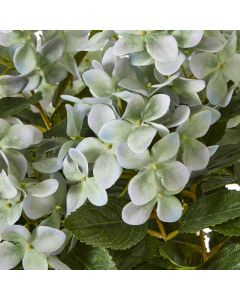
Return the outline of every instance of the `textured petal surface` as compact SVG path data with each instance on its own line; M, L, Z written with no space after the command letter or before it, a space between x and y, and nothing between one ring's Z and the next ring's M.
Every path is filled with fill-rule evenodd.
M67 195L67 215L68 215L84 204L87 198L86 192L85 189L85 185L84 183L81 183L73 185L69 188Z
M64 244L66 237L66 235L60 230L54 228L43 226L38 226L32 233L33 237L32 244L35 249L41 252L50 254L50 253L54 252L60 248Z
M132 151L129 147L127 143L121 143L123 144L118 144L115 149L116 158L121 166L126 169L140 169L150 163L150 155L148 150L145 151L140 153L136 153Z
M132 201L135 205L142 205L146 204L152 200L156 195L158 190L157 183L154 172L151 170L147 170L142 172L141 172L132 178L130 182L129 181L128 192L130 197Z
M168 134L159 141L153 145L152 150L152 154L154 161L158 162L162 162L170 159L177 154L178 151L180 146L180 141L179 136L176 132Z
M129 136L127 140L128 145L133 152L140 153L147 150L157 132L158 131L154 128L149 126L141 126L134 130Z
M180 162L178 161L170 161L172 162L163 163L159 166L157 170L157 174L160 176L163 186L167 189L171 191L177 191L183 189L187 183L189 179L189 172L186 166Z
M182 145L182 151L183 149L182 157L184 164L192 169L193 171L198 170L204 169L207 165L209 161L210 155L208 150L206 146L200 142L194 139L188 138L186 139L185 139Z
M92 163L102 154L107 150L105 145L99 139L91 137L87 137L80 142L76 148L78 150L82 152L86 158L88 162L88 163Z
M156 210L158 218L162 221L165 222L175 222L180 219L180 218L182 214L182 206L180 202L176 197L172 196L165 196L161 197L157 197L158 199L157 210Z
M116 144L121 143L126 141L129 135L133 129L133 125L127 121L121 120L117 119L119 120L114 120L109 122L102 126L100 131L98 135L101 140L107 143L112 144Z
M88 122L89 126L96 135L98 135L98 133L102 126L106 123L112 120L116 119L115 113L113 111L109 106L101 104L97 104L99 105L95 105L91 110L88 116Z
M119 178L122 172L122 168L119 164L114 154L112 153L107 152L103 154L96 160L93 170L94 177L97 183L105 189L107 189L111 187Z
M92 204L98 206L102 206L106 204L108 199L108 196L104 188L103 188L97 184L94 178L88 178L86 182L86 191L88 199Z
M18 265L22 259L24 252L24 251L21 245L20 244L14 245L14 244L7 241L3 241L5 242L0 243L0 270L8 270L12 269Z
M29 249L25 251L25 252L22 263L23 265L24 270L46 270L48 269L48 265L46 256L42 253L37 251L34 249Z
M150 203L143 205L135 205L134 203L130 202L124 206L124 207L122 211L122 218L124 222L130 225L139 225L143 224L148 221L149 218L154 207L156 202L155 201L151 201Z

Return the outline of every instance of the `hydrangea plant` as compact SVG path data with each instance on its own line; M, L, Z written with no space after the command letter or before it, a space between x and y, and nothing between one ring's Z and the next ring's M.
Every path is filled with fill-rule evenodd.
M240 60L239 31L165 30L141 31L100 30L80 31L47 31L0 31L0 269L57 270L80 269L239 269L240 259L240 193L229 189L228 184L240 183L240 89Z

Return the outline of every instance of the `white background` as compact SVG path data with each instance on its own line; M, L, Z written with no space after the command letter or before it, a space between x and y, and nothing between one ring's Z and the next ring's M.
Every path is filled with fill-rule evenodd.
M28 0L7 0L0 3L0 29L4 30L13 29L114 29L223 29L240 29L240 13L238 1L190 0L170 0L166 1L156 0L121 0L117 1L95 0L44 0L40 1ZM76 300L96 300L103 299L119 300L182 299L186 300L211 299L234 299L238 297L239 291L239 271L0 271L0 299L54 300L61 299Z

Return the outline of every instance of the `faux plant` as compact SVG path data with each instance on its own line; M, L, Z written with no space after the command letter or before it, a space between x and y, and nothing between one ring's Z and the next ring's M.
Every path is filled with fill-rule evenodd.
M0 269L165 269L240 269L240 192L227 189L229 184L240 183L240 46L239 31L190 31L186 30L140 31L29 31L0 31Z

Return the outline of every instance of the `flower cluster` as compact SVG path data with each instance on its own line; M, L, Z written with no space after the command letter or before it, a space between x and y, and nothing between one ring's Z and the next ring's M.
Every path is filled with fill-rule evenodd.
M100 31L93 34L87 31L13 31L0 33L0 62L2 74L0 78L0 96L26 98L39 91L44 95L38 106L32 104L28 110L35 117L43 116L43 124L33 123L27 114L14 114L0 119L0 236L0 269L13 269L22 261L23 269L69 268L56 257L74 237L64 228L62 220L82 206L87 201L96 206L104 206L108 201L108 189L113 190L121 177L128 173L128 202L122 210L122 220L129 225L140 225L148 221L152 211L156 210L157 217L164 222L176 222L181 218L183 211L180 194L195 171L205 170L210 158L217 151L218 145L205 146L203 139L211 126L221 118L220 108L227 106L238 89L240 80L240 56L237 52L237 32L221 31ZM44 136L58 117L66 114L66 123L61 136L52 132L52 138ZM63 90L62 82L68 82ZM46 124L46 119L52 120Z

